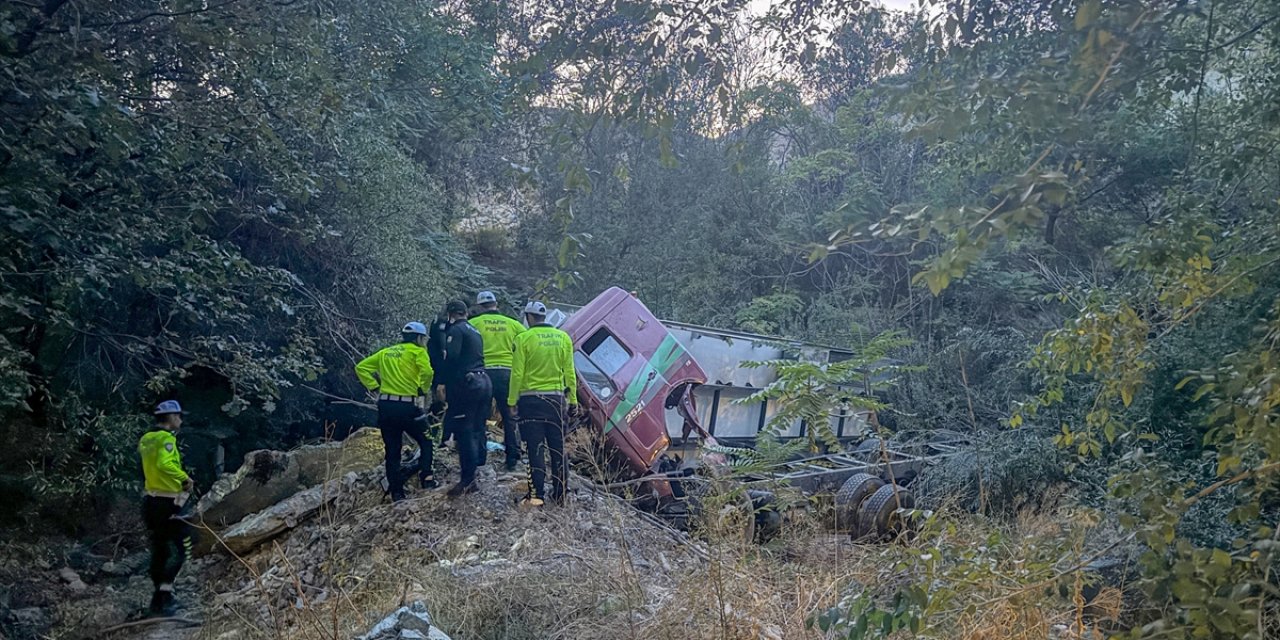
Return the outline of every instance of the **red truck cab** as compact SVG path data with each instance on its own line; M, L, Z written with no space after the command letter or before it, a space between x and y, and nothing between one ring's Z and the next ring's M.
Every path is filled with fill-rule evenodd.
M622 471L635 478L658 472L664 453L670 445L666 419L667 408L676 409L684 419L686 432L692 429L702 432L693 403L693 388L706 382L707 375L685 348L649 310L640 300L621 288L614 287L607 290L569 317L561 327L571 338L575 346L575 363L578 379L578 397L595 427L599 429ZM661 499L672 495L669 483L663 480L647 483L655 498Z

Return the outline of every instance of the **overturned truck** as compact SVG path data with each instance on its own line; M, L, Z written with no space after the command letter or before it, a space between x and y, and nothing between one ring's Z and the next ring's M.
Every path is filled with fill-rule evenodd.
M599 444L596 469L610 487L624 488L635 505L682 525L697 514L699 486L707 476L715 477L722 458L717 454L680 456L676 450L722 451L717 442L717 427L737 441L750 439L765 425L770 413L766 402L756 411L740 411L741 403L729 403L724 397L748 393L732 383L746 377L745 389L757 389L765 383L758 369L741 368L741 362L785 357L840 358L839 350L798 344L790 351L778 346L780 339L659 321L637 297L621 289L610 288L583 307L558 306L549 319L569 334L575 345L579 400L585 409L576 429L585 429ZM808 493L835 493L833 525L858 537L880 537L894 532L904 509L912 508L915 500L905 487L930 463L955 451L956 443L938 442L910 454L892 449L873 438L851 451L831 453L780 463L764 471L738 477L755 517L748 519L752 534L764 538L781 523L770 487L788 485ZM832 417L834 430L841 436L866 433L865 426L875 416L849 412ZM718 378L710 383L698 354L717 366ZM793 427L791 437L804 437L805 424ZM710 399L710 405L700 415L698 398ZM697 345L698 355L686 347L685 340Z

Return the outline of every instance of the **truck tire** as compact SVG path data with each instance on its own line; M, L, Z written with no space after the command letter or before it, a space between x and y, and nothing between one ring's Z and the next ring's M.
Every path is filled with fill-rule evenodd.
M915 503L913 495L908 491L894 484L888 484L881 487L864 502L860 508L860 516L858 530L854 537L877 539L883 539L899 531L901 522L895 513L900 507L906 509L913 508Z
M754 512L754 535L757 542L762 543L768 542L780 532L783 521L783 517L776 507L776 495L769 491L759 490L748 490L747 493L750 498Z
M859 508L865 500L885 484L880 478L870 474L858 473L849 477L841 487L835 497L835 527L837 531L850 531L856 538L859 521Z
M868 463L878 463L882 461L882 448L887 444L882 442L882 438L873 437L865 440L856 446L852 452L852 457L860 461Z
M684 513L680 514L678 509L674 508L668 510L664 517L675 526L704 539L713 534L728 535L749 544L756 539L756 512L752 496L739 486L722 488L726 490L739 489L741 493L726 501L714 500L720 503L717 509L708 508L710 487L704 483L696 483L691 487L690 494L684 499L676 502L684 504Z
M704 526L714 527L708 531L716 531L732 537L736 537L743 543L748 545L754 543L756 538L756 512L751 497L744 492L733 500L722 506L717 513L711 513L704 507L701 511Z

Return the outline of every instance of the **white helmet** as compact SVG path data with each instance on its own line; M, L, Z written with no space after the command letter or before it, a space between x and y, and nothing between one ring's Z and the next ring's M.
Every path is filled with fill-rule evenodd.
M417 322L416 321L407 323L402 330L402 333L409 334L416 334L425 336L428 335L427 329L423 323Z
M486 291L480 291L477 295L476 300L476 304L479 305L494 303L497 301L496 296L492 291Z
M546 307L541 301L529 301L524 308L524 313L529 315L546 316L548 312Z

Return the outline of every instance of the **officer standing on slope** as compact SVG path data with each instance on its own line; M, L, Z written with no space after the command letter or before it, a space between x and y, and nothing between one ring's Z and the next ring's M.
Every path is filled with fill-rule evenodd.
M495 294L490 291L481 291L477 296L476 302L482 311L468 320L480 333L483 339L485 368L492 384L493 393L503 425L505 453L505 467L507 471L516 471L521 457L521 440L514 414L506 402L509 391L513 352L516 337L527 329L520 322L499 312Z
M486 420L491 410L492 386L485 369L483 337L467 320L467 304L460 300L448 302L446 309L449 323L445 333L445 355L441 375L446 397L445 432L454 434L460 462L460 481L446 493L451 499L475 490L475 477L477 468L486 462Z
M525 306L525 316L529 329L517 337L512 362L510 389L506 399L508 406L515 408L520 430L525 441L529 456L531 473L529 494L523 502L531 506L542 506L546 495L554 503L563 504L567 483L567 469L564 454L566 411L577 406L577 385L572 342L567 333L546 323L547 310L543 302L531 301ZM552 486L549 496L544 493L547 453L551 454Z
M189 495L193 482L183 468L175 434L181 428L183 411L178 401L168 400L158 404L154 411L155 427L141 438L138 448L144 474L145 490L142 513L144 522L150 534L151 550L150 575L155 589L148 609L152 615L172 615L178 606L173 593L175 580L184 563L191 546L190 530L179 514Z
M378 422L385 448L385 471L392 502L399 502L405 498L404 487L405 479L400 470L403 435L407 434L421 447L418 472L420 484L424 489L439 486L433 477L433 442L425 435L426 417L419 403L419 398L430 391L434 372L424 345L427 339L427 328L421 322L408 322L402 330L402 342L383 349L369 356L356 365L355 371L363 386L377 396Z

